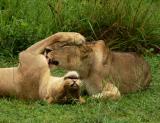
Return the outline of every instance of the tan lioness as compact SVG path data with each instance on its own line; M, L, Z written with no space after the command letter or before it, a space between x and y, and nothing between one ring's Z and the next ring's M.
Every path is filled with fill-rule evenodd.
M65 99L69 98L67 96L69 92L65 89L67 84L68 90L72 89L72 86L70 89L68 86L72 85L73 81L75 84L79 86L78 84L79 79L77 78L73 78L73 79L70 77L78 77L75 73L73 74L67 74L67 75L63 77L58 79L54 77L51 77L49 65L50 67L53 63L49 60L43 55L45 47L46 47L55 43L56 42L66 42L77 43L77 44L81 43L85 41L84 37L78 33L70 32L59 32L33 45L24 51L22 51L19 55L19 63L18 67L6 68L0 68L0 96L15 96L19 98L26 99L43 99L48 101L49 103L53 102L58 102L57 98L58 99L62 99L64 97ZM77 89L77 92L79 92L79 89Z
M47 57L53 61L51 62L56 62L57 64L56 65L63 68L70 70L74 70L78 71L81 77L85 84L85 87L87 91L90 95L94 95L94 97L102 97L106 98L111 97L116 98L120 97L120 93L126 93L133 92L144 89L149 86L151 78L150 66L148 64L143 58L138 55L134 53L128 53L116 52L110 51L108 47L105 45L104 41L100 40L95 42L89 43L84 43L81 45L77 46L72 44L72 45L64 43L63 42L52 45L49 46L50 52L47 53Z

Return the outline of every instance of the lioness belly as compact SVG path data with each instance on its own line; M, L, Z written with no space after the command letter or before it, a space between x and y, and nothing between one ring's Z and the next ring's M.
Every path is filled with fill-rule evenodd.
M16 84L17 76L17 68L0 68L0 96L9 96L16 95L16 94L18 88Z

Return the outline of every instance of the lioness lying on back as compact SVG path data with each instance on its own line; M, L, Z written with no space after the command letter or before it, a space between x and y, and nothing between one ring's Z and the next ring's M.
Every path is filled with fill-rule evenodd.
M52 61L57 63L56 65L63 68L70 70L74 70L78 71L81 77L85 84L85 87L89 95L93 95L95 97L111 98L115 99L120 97L120 93L126 93L133 92L144 89L144 88L148 87L151 79L151 76L150 67L146 61L141 57L134 53L126 53L116 52L110 51L108 47L105 45L104 41L100 40L102 41L98 41L90 43L84 43L78 46L76 45L70 44L66 42L56 43L52 45L51 45L46 49L50 49L50 52L47 53L47 57L52 60Z
M19 54L19 63L18 67L6 68L0 68L0 96L15 96L19 98L26 99L44 99L48 101L49 103L52 102L58 102L59 97L58 94L60 95L60 99L63 98L67 99L68 92L65 87L67 83L68 86L75 81L78 87L77 81L79 83L78 75L75 73L65 75L66 79L61 78L57 79L56 79L50 75L50 71L49 66L51 66L52 62L47 59L42 53L44 52L45 47L46 47L55 43L56 42L63 42L67 41L73 43L81 43L85 40L83 36L82 37L79 33L69 32L61 32L53 35L43 40L38 42ZM69 78L72 76L76 77L75 79ZM66 88L70 90L72 90L72 87ZM77 87L77 94L78 92L79 94L79 90ZM78 93L76 99L77 98L80 97ZM57 84L52 84L52 83L56 83Z

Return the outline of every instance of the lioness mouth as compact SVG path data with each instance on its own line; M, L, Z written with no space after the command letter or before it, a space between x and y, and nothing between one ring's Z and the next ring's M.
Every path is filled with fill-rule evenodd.
M52 64L57 66L58 64L59 66L59 62L58 61L49 59L48 64Z
M71 86L72 91L73 90L76 90L80 87L75 83L74 82Z

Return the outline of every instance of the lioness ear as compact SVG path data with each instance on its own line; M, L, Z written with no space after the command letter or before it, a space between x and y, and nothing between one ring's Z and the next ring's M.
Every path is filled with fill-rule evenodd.
M87 46L82 46L81 49L81 58L84 59L88 57L91 51L92 52L93 51L91 47L90 49L90 47L86 45Z
M105 41L103 40L100 40L96 41L96 45L97 44L104 46L105 46Z

